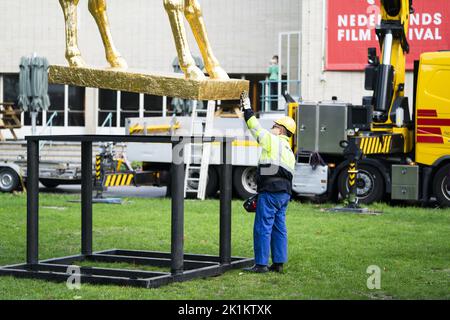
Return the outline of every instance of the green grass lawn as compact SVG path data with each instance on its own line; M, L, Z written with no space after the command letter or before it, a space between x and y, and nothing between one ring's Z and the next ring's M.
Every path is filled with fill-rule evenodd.
M113 286L83 285L80 291L68 291L65 284L5 277L0 277L0 299L256 299L450 299L450 210L396 207L380 204L372 207L385 212L379 216L368 216L324 213L318 205L291 202L287 215L289 238L289 261L284 274L245 274L238 270L229 272L219 277L172 284L158 289L143 289ZM123 205L94 204L94 250L116 248L170 251L170 199L136 199L127 199ZM42 194L40 198L40 259L78 254L80 249L80 204L67 202L80 197L75 195L54 195ZM219 201L209 200L204 202L187 200L185 204L185 249L186 253L218 254ZM0 194L0 265L25 262L26 195ZM252 235L253 215L244 213L240 201L233 201L233 255L252 257ZM366 269L372 265L380 266L381 270L381 290L368 290Z

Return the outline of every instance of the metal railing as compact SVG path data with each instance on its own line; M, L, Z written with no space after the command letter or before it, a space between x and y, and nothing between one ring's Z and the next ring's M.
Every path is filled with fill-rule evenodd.
M300 98L301 94L301 80L265 80L259 82L262 88L261 92L262 92L260 99L261 99L261 106L262 112L271 112L283 110L284 109L279 109L279 105L280 97L283 97L283 93L287 92L299 98Z
M109 113L108 114L108 115L105 119L101 126L101 128L102 128L106 127L107 123L109 123L108 127L110 128L112 127L113 113L111 112Z
M44 128L41 132L40 135L44 135L49 128L49 132L51 136L52 134L53 122L54 118L59 114L56 111L52 113L46 124ZM46 141L40 141L39 146L39 151L41 151L45 146L48 142Z

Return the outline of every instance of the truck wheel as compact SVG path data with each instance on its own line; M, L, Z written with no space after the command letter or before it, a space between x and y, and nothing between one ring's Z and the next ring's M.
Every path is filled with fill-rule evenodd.
M206 190L206 197L212 197L216 195L219 189L219 176L216 169L212 167L210 167L208 173L208 178Z
M438 171L435 176L433 180L433 188L434 194L440 206L445 207L450 207L450 183L449 179L450 171L450 164L447 164Z
M9 168L2 168L4 169L0 169L0 191L3 192L10 192L16 190L18 187L20 182L19 177L15 171L13 169Z
M359 165L359 172L357 178L357 195L360 203L365 204L369 204L381 201L385 193L384 180L380 172L375 168L371 166L367 165ZM348 173L346 169L343 169L339 175L338 180L338 185L339 191L343 198L347 198L346 197L349 191L348 184Z
M59 186L59 183L46 180L40 180L40 183L46 187L47 188L51 189L55 188Z
M256 167L238 167L234 169L233 176L233 183L234 189L236 193L240 198L245 199L249 198L257 193L256 172Z

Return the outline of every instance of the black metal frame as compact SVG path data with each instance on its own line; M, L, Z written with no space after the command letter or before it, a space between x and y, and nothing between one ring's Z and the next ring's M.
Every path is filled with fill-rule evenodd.
M86 261L115 263L122 262L145 266L170 267L171 272L159 272L139 270L87 267L81 267L79 276L82 283L109 284L154 288L174 282L219 275L230 269L242 268L254 264L253 258L231 257L231 221L232 175L231 154L232 140L221 138L203 138L204 142L222 141L222 152L220 199L220 243L219 256L184 254L184 183L184 174L185 170L183 161L173 161L171 171L172 180L171 253L115 249L93 252L92 223L92 195L93 191L92 176L92 142L132 142L155 143L172 143L173 159L181 159L184 144L193 141L194 137L140 136L82 135L80 136L33 136L27 137L27 233L27 263L0 267L0 276L2 275L58 281L67 281L72 274L67 271L76 262ZM82 174L81 201L81 254L78 255L39 261L38 245L39 225L38 209L39 205L39 141L64 141L81 142Z

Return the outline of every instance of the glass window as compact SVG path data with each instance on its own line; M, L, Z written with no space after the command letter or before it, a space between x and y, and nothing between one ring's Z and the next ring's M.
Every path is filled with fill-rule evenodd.
M144 95L144 117L158 117L162 116L163 100L163 98L159 96L148 95Z
M47 112L47 122L53 117L52 122L53 126L65 126L65 107L66 109L65 85L55 84L49 84L48 91L50 102L49 110ZM85 88L79 87L74 87L68 86L68 126L85 126ZM12 102L17 105L19 93L19 74L3 74L3 90L4 94L3 99L4 102ZM31 117L28 112L24 112L24 124L28 126L31 125ZM39 112L37 120L37 125L44 125L43 121L42 112Z
M174 110L175 109L174 106L175 103L177 98L167 97L167 116L171 116L175 113Z
M85 88L81 87L75 87L69 86L68 109L68 126L74 126L85 127Z
M140 98L138 93L125 92L121 92L121 116L120 123L121 127L125 127L125 119L128 118L139 117L139 102Z
M19 75L17 74L6 74L4 75L3 76L3 90L4 94L3 101L6 103L13 103L17 105L19 93Z
M3 75L3 101L6 103L14 103L14 104L18 109L19 83L19 75L17 74L7 74ZM21 115L18 115L19 120L21 120Z
M30 112L25 112L24 115L24 123L26 126L30 126L32 125L31 116ZM36 125L38 126L42 126L43 125L42 116L42 112L41 110L38 114L36 121Z
M99 110L98 125L101 127L110 114L112 116L111 121L111 127L115 127L117 116L117 91L110 90L104 89L99 89ZM109 122L104 125L109 127Z
M50 100L50 106L47 113L47 122L51 126L64 126L64 108L65 100L64 102L65 90L65 86L58 84L49 84L48 91L49 96Z

